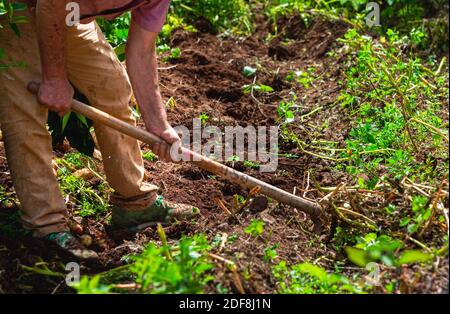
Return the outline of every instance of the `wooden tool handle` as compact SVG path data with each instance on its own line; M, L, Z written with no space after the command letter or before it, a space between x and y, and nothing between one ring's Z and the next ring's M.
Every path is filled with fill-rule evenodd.
M182 148L182 154L188 156L192 163L203 169L215 174L241 186L250 189L258 186L261 188L260 193L270 197L281 203L289 205L298 209L310 215L315 224L314 231L319 233L321 229L321 225L320 218L322 213L321 208L318 204L294 195L253 177L235 170L192 151L186 148ZM152 145L158 142L163 142L164 140L157 136L144 130L129 124L102 111L74 99L71 105L72 110L87 117L95 122L104 124L120 132L150 145ZM38 83L33 82L28 85L28 90L32 93L37 94L39 87Z

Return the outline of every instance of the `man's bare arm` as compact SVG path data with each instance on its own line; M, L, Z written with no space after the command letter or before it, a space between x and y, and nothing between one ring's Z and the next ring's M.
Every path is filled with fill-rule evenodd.
M127 68L141 114L147 129L154 134L159 136L171 144L180 140L180 139L168 122L159 88L159 83L157 65L156 41L157 33L149 32L142 29L137 23L133 22L130 28L126 51L126 58ZM164 160L170 160L169 146L164 144L157 144L151 149Z
M36 10L38 39L41 59L42 73L42 79L38 97L39 102L50 109L57 112L62 115L66 113L70 110L70 102L73 96L73 89L67 79L66 60L65 44L66 38L65 10L68 0L38 0Z

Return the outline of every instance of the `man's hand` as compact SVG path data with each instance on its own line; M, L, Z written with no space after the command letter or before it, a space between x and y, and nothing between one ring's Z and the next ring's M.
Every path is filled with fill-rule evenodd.
M167 144L173 144L181 141L181 139L173 128L169 126L159 131L155 130L149 129L150 132L158 136L163 139L166 143L162 142L154 144L151 148L154 153L159 156L162 161L175 161L171 157L170 150L172 146Z
M139 107L140 113L148 131L160 137L167 142L153 145L152 150L163 161L178 161L173 159L170 153L171 144L180 142L177 148L181 146L181 141L179 136L167 121L167 115L165 111L162 98L159 89L159 84L157 68L156 39L159 34L151 32L145 30L132 20L126 48L126 56L127 68Z
M70 84L67 80L55 79L51 79L53 80L43 81L40 86L37 98L39 103L44 106L51 110L56 112L62 117L70 111L71 102L74 95L74 90Z

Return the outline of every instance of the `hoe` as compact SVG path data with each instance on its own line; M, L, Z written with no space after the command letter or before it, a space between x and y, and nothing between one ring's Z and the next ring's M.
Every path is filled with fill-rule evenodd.
M314 223L314 232L321 233L321 223L322 209L320 205L316 203L294 195L260 180L219 163L183 147L181 148L183 156L187 156L189 161L200 168L226 179L245 188L251 189L259 187L259 192L279 202L296 208L310 215L311 219ZM133 126L114 117L100 110L73 99L71 105L71 109L76 112L85 116L93 121L106 125L120 132L150 145L163 141L164 140L155 135L137 127ZM40 84L32 82L27 87L31 93L37 94Z

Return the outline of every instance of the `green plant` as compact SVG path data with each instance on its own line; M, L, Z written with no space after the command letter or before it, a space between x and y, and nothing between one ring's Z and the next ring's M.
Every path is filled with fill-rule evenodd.
M93 122L82 115L74 112L70 112L63 117L60 117L56 112L49 111L47 122L52 138L52 143L54 147L58 144L63 143L65 138L73 148L86 155L92 156L95 148L95 144L91 133L93 125ZM88 99L78 91L76 91L74 97L76 99L89 105Z
M125 54L126 42L128 37L128 33L131 20L131 13L128 12L113 20L101 19L97 19L97 22L104 33L107 40L111 44L120 60L125 60Z
M197 30L192 25L188 25L184 20L183 18L173 13L173 9L171 9L167 17L166 22L163 26L163 27L159 35L159 38L158 43L161 44L168 44L170 40L172 32L177 29L182 29L189 32L194 32ZM172 1L171 3L171 8L175 5Z
M200 18L207 20L210 24L214 32L223 32L225 31L231 34L249 34L253 29L250 7L246 1L238 0L221 1L219 0L172 0L171 13L182 18L192 22Z
M204 125L207 123L210 117L205 113L202 112L199 116L200 121L201 119L201 124Z
M293 110L294 105L293 101L281 101L278 106L277 109L278 116L280 120L281 120L283 125L285 125L294 121L295 117L295 113Z
M438 115L440 105L448 95L448 90L442 85L445 80L439 79L440 73L432 71L422 64L422 60L416 57L406 58L402 57L402 50L411 40L391 30L387 30L387 38L382 37L380 42L376 42L370 37L361 35L355 29L349 31L340 41L351 51L346 76L345 88L338 100L343 108L348 108L353 116L354 123L346 141L347 146L341 157L349 159L348 172L355 175L362 172L369 176L369 182L359 182L369 188L373 188L384 173L398 180L407 176L415 180L432 182L436 178L441 178L448 170L448 163L443 164L442 168L431 171L429 166L434 158L441 158L445 155L443 143L449 140L443 122ZM435 154L427 156L428 162L420 162L417 158L421 151L431 149Z
M93 277L83 277L79 284L72 286L80 293L104 293L116 291L116 284L123 280L135 282L133 290L143 293L160 294L175 293L179 294L202 293L204 288L207 283L214 279L209 273L215 266L210 262L208 253L211 248L204 234L197 234L190 237L184 236L178 241L172 245L168 245L164 232L158 228L162 244L159 246L154 243L148 244L144 250L138 255L128 256L125 260L129 263Z
M181 56L181 49L177 47L175 48L168 48L168 45L167 47L170 52L170 54L169 55L163 58L163 61L175 60L180 58ZM162 49L161 51L163 51Z
M181 54L181 49L177 47L176 48L172 48L170 54L170 58L172 59L176 59L180 58Z
M279 246L279 244L274 244L274 245L267 247L264 249L264 253L263 260L266 262L270 262L274 260L274 259L278 257L276 250Z
M363 293L363 289L346 277L342 275L334 273L328 273L322 268L316 265L309 263L304 263L288 266L285 261L282 261L274 267L272 273L277 281L278 293L287 294L311 294L319 293L323 294L350 293Z
M0 0L0 16L6 16L9 25L13 30L17 36L20 36L20 30L17 24L23 23L27 23L28 19L24 16L16 13L27 10L27 4L19 2L12 2L5 0ZM4 27L0 23L0 29Z
M240 161L240 160L239 156L235 155L233 155L229 157L227 161L230 162L236 162Z
M253 236L253 237L257 237L262 235L264 231L264 227L265 225L264 221L255 219L252 219L252 220L248 226L244 229L244 232Z
M69 197L76 204L76 212L83 217L106 212L109 208L107 201L109 194L109 188L106 183L99 183L95 190L89 182L80 177L74 175L72 171L86 167L90 167L94 165L94 163L90 161L90 157L82 155L78 153L71 153L73 154L68 154L64 157L56 160L58 167L57 174L61 190L64 195Z
M141 292L162 293L197 293L201 292L205 284L213 279L207 273L213 266L208 260L206 253L209 247L205 235L198 235L191 238L185 237L181 239L177 248L172 248L166 245L158 247L154 244L148 245L144 252L138 256L133 257L134 262L130 269L136 276L136 281L141 287Z
M147 151L142 154L142 157L146 160L152 162L156 160L157 160L158 157L151 151Z
M403 264L426 262L433 258L433 255L417 250L400 250L403 246L402 242L386 235L382 235L378 236L374 233L369 233L362 237L357 238L358 242L355 247L346 247L346 251L349 259L355 264L361 267L366 267L367 264L371 262L377 262L379 261L388 266L400 266Z
M267 85L261 84L253 83L251 84L247 84L243 86L242 85L242 90L245 94L252 93L255 91L257 92L266 93L270 93L274 91L273 88Z
M298 70L291 70L286 77L286 81L292 82L294 81L301 85L306 89L310 88L312 83L316 78L315 78L314 74L316 70L314 67L308 67L306 71Z
M15 2L13 3L9 1L5 0L0 0L0 17L4 16L12 30L15 32L16 36L20 36L20 30L18 24L23 23L27 23L28 19L24 16L16 13L24 11L27 9L27 5L25 3ZM3 63L2 60L6 58L6 53L5 49L0 47L0 71L5 70L12 67L25 67L25 64L19 60L12 63L8 64ZM0 22L0 31L4 27Z
M402 227L406 227L408 234L412 234L416 233L423 224L430 219L432 212L431 208L429 205L429 199L421 195L417 195L412 197L412 206L411 210L412 214L412 217L409 216L402 218L399 225Z
M248 168L258 170L260 168L260 164L258 162L248 161L250 160L245 160L243 163L244 166Z
M103 294L110 293L111 287L108 285L101 284L100 282L101 276L97 275L90 278L86 276L83 276L78 283L74 284L70 287L76 289L77 293L80 294Z
M229 236L227 241L231 243L234 243L239 237L239 235L237 234L233 234Z
M257 69L254 68L249 66L245 66L243 69L242 73L245 75L243 76L250 77L256 74L257 70Z
M395 258L394 254L397 249L401 248L402 244L401 242L390 237L385 235L378 236L374 233L369 233L362 237L358 237L357 240L356 248L365 251L372 261L376 261L380 260L385 264L392 267L395 263ZM353 256L350 252L349 257L352 261ZM352 251L347 248L347 253ZM365 262L364 266L367 264Z

